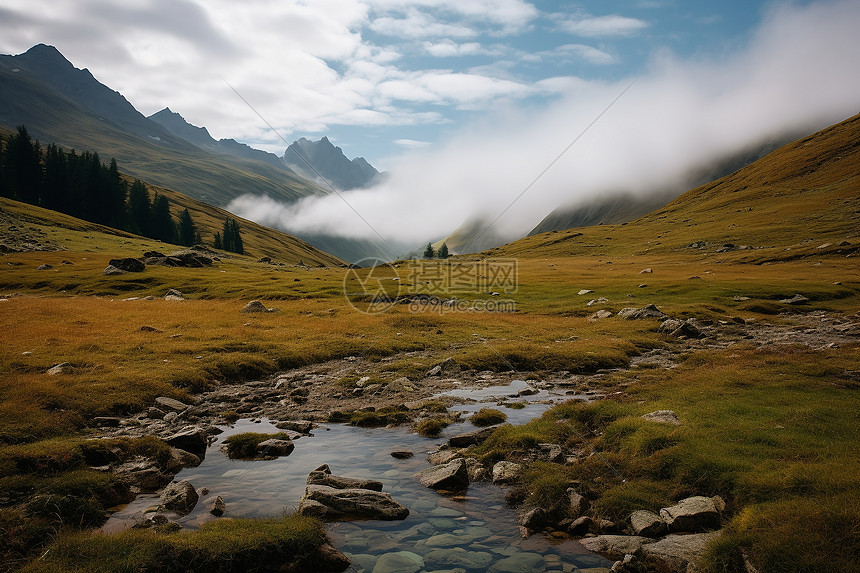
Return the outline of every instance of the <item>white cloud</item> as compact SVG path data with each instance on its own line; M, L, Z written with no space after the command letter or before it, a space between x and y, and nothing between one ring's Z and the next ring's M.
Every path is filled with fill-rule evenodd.
M649 26L648 22L635 18L622 16L615 14L603 16L593 16L581 14L574 15L557 15L558 24L561 29L574 35L585 37L605 37L628 36L636 34Z
M430 55L436 57L454 57L476 55L497 55L498 51L485 48L477 42L458 43L449 39L445 39L435 42L424 42L422 46L424 50Z
M860 18L860 3L844 0L804 6L789 5L773 8L745 48L714 60L680 58L663 54L654 60L650 70L518 201L493 229L507 239L523 235L557 205L619 190L642 192L679 185L690 170L785 132L809 132L856 114L860 93L860 77L845 71L854 69L860 44L855 28ZM383 236L419 245L452 232L462 221L483 217L495 218L598 116L630 80L611 84L559 77L538 88L564 90L564 97L554 104L535 108L518 107L472 122L445 144L409 152L380 187L344 194L348 201ZM336 197L307 200L285 208L246 198L231 205L239 214L297 232L328 232L351 237L374 237L362 221ZM437 83L427 81L424 89L431 93L443 92ZM461 89L455 77L450 91ZM485 85L475 91L486 95Z
M398 139L393 142L397 145L408 148L425 148L431 146L432 144L431 142L421 141L409 139Z

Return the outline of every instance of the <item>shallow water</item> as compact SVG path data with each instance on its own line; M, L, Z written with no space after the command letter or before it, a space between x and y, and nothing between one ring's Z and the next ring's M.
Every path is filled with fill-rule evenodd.
M380 480L394 499L408 507L411 514L403 521L371 521L332 523L328 528L334 545L354 561L350 571L384 573L464 569L470 572L489 571L575 571L609 567L612 562L588 552L573 540L558 541L539 534L523 540L516 522L516 512L504 504L504 489L487 483L472 484L463 496L446 497L420 485L413 474L429 466L426 456L444 442L445 436L475 429L469 421L451 425L441 438L427 439L402 428L368 429L336 424L326 425L295 441L295 449L289 456L267 461L229 460L218 448L226 437L241 432L277 432L277 428L264 419L257 424L243 419L218 436L200 467L186 469L176 475L176 480L189 480L197 489L208 488L191 514L176 520L188 529L216 519L207 512L218 494L226 501L226 517L270 517L294 510L303 494L308 473L326 462L335 475ZM158 502L157 495L143 495L110 518L104 529L112 532L129 527L137 514ZM524 409L501 408L513 423L522 423L541 414L550 405L532 402ZM451 410L472 411L487 406L487 402L455 406ZM394 459L390 452L399 450L410 450L415 456L407 460ZM507 396L483 389L478 399L492 399ZM517 393L513 387L494 387L495 392ZM529 400L546 400L548 396L528 396Z

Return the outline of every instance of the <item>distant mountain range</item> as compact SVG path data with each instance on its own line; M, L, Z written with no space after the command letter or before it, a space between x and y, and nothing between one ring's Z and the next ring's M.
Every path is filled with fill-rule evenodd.
M347 158L340 147L334 147L326 136L315 142L302 138L294 142L287 148L283 157L267 152L255 149L231 139L215 140L205 127L194 126L186 121L180 114L165 108L147 118L162 126L173 134L201 148L214 153L230 155L238 158L262 161L274 167L315 182L326 189L330 186L342 191L370 186L381 174L361 156L352 160Z

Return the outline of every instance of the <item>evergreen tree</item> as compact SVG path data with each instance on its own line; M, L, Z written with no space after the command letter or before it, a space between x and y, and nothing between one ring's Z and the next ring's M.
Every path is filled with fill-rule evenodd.
M149 194L144 184L136 178L129 191L128 204L130 223L130 230L135 233L145 236L150 236L152 232L152 206L150 202Z
M438 252L437 255L439 259L447 259L449 256L449 251L446 243L444 241L443 243L440 247Z
M169 200L165 196L161 195L156 192L153 202L153 221L152 238L154 238L169 243L175 243L176 230L170 212Z
M223 245L222 241L221 234L220 232L216 232L214 238L214 248L217 249L223 249Z
M109 214L108 221L110 226L117 228L127 228L127 211L126 207L127 187L126 182L121 179L115 158L111 158L109 166L106 170L102 167L105 178L107 201L107 210Z
M198 234L195 225L187 208L180 212L178 228L178 238L179 244L186 246L192 246Z
M8 188L8 196L23 202L34 204L40 204L42 183L41 147L38 141L32 142L26 127L19 126L16 133L11 136L7 142L4 157L5 184Z
M70 205L69 175L67 158L65 152L53 143L47 146L44 158L44 178L42 198L44 207L63 212L68 212Z
M431 243L428 242L428 243L424 251L423 256L426 259L433 259L435 256L435 252L433 247Z
M223 249L232 252L240 254L244 254L243 244L240 233L240 228L237 221L231 218L225 220L223 226L221 239Z

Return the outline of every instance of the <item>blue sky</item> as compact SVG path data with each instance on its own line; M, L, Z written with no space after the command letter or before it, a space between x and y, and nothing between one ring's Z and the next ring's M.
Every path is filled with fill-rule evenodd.
M411 148L439 144L477 116L488 116L512 107L540 106L561 96L580 80L611 82L645 73L657 54L669 52L683 58L717 58L745 44L769 3L733 0L710 1L652 0L562 2L513 0L314 0L310 1L154 0L121 1L93 0L59 3L49 0L8 0L0 10L0 52L17 54L40 42L53 44L78 67L88 67L98 79L125 95L145 115L167 106L218 137L230 137L281 154L285 145L223 82L228 81L288 142L303 136L316 139L326 134L351 157L362 155L384 170L393 164L392 158Z

